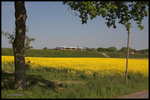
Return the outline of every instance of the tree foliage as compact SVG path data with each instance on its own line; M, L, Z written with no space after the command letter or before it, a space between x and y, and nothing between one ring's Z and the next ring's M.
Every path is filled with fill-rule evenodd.
M142 25L142 21L146 15L147 16L148 16L149 2L147 1L113 1L80 1L64 1L63 4L65 4L69 5L70 9L75 11L79 13L78 15L82 20L82 24L88 23L87 22L88 18L89 19L93 20L92 19L96 18L96 16L101 16L106 19L106 24L108 27L113 26L113 28L116 28L116 21L118 21L118 23L122 24L127 28L130 23L131 20L135 21L140 29L141 29L145 28Z
M12 33L12 34L8 32L2 32L4 31L1 32L4 37L8 39L9 39L9 43L12 44L15 38L15 32ZM34 39L36 38L29 37L31 36L26 35L25 38L25 48L28 49L33 48L33 46L30 46L30 43L36 40ZM26 32L28 32L28 29L26 29Z
M26 49L30 49L34 47L32 46L30 46L30 42L36 41L35 40L35 38L32 38L28 36L26 36L26 40L25 47Z
M112 47L106 48L99 47L98 49L97 47L97 51L102 52L117 52L117 48L116 47Z
M149 53L149 49L141 49L143 50L138 50L135 52L143 54L148 54Z
M127 47L123 47L118 51L123 53L127 52ZM129 48L130 52L136 52L136 50L131 48L130 46Z
M98 50L96 51L103 52L108 52L108 48L104 48L100 47L96 49Z
M117 52L117 48L115 47L109 47L108 50L110 52Z
M43 50L47 50L49 48L45 47L44 46Z
M14 34L10 34L9 32L3 32L2 30L1 34L6 38L9 39L9 43L12 44L14 40L15 36Z

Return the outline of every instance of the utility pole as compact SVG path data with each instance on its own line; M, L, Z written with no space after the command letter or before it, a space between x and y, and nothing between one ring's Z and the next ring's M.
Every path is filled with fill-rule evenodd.
M128 64L129 52L129 44L130 32L130 23L128 23L126 27L128 32L128 36L127 45L127 50L126 63L126 67L125 80L127 86L128 83Z

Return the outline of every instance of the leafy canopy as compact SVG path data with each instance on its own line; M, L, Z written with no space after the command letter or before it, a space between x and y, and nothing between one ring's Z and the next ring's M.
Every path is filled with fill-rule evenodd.
M82 24L84 24L88 22L86 21L90 18L91 20L97 17L97 16L101 16L106 19L106 24L108 27L113 26L113 28L116 28L116 19L118 19L118 23L123 24L126 28L128 30L131 23L130 21L132 20L136 22L138 26L141 30L145 27L142 26L142 21L144 18L144 17L148 16L149 2L147 1L79 1L64 1L63 4L65 4L69 5L70 9L78 12L79 14L79 15L76 13L82 20Z

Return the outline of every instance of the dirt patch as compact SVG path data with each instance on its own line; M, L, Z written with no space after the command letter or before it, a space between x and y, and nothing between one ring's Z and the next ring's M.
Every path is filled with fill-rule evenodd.
M119 96L121 97L116 97L116 99L130 99L128 98L135 99L139 99L143 98L144 99L148 99L149 98L148 93L149 95L149 91L147 90L143 90L145 91L136 92L129 95Z
M110 58L110 56L103 52L102 51L102 55L106 57L106 58Z
M64 81L60 83L74 84L85 84L87 82L79 81Z
M86 84L88 82L84 81L76 81L68 80L64 81L56 80L51 80L57 84L63 84L61 83L72 84Z

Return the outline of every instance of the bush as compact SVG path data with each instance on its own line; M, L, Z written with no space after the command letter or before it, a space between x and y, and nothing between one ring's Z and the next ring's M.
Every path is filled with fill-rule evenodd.
M101 48L101 47L97 49L97 51L102 52L108 52L108 49L106 48Z
M108 50L110 52L117 52L117 48L115 47L109 47Z
M45 47L44 46L43 50L47 50L49 48Z

